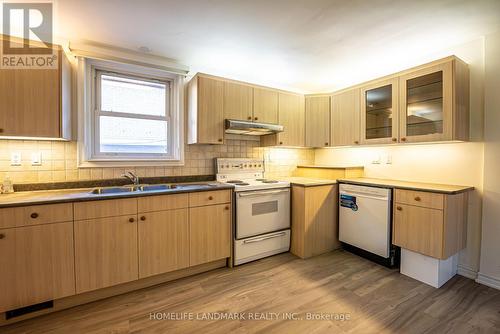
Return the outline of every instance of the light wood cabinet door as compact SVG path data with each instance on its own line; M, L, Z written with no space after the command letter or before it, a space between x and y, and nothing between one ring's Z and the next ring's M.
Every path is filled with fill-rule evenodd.
M182 209L154 212L139 214L138 221L139 245L139 278L143 278L184 268L189 267L189 232L188 209Z
M199 76L192 79L188 86L189 95L188 104L189 119L188 130L188 144L223 144L224 132L224 118L223 109L224 87L224 82L215 79Z
M445 63L429 67L409 73L400 77L400 138L401 142L416 142L453 140L453 70L452 61Z
M277 124L278 122L278 93L279 92L262 88L253 88L253 121L262 123L266 123Z
M19 136L59 138L61 134L60 101L60 71L56 69L15 69L0 69L0 136Z
M337 200L337 185L311 186L307 187L294 185L292 188L292 222L291 245L290 251L294 254L302 258L307 258L328 252L340 247L340 243L338 239Z
M369 84L361 88L361 144L381 144L394 143L398 142L399 134L399 79L397 77Z
M427 208L395 203L393 234L393 243L398 246L435 258L442 258L443 254L443 237L444 219L442 210Z
M293 94L279 93L279 104L278 123L284 126L284 131L278 134L278 145L287 146L294 146L301 147L305 146L305 107L304 96Z
M332 96L331 130L331 146L347 146L358 145L360 142L360 89L352 89Z
M94 219L75 222L75 261L76 283L76 292L80 293L116 285L138 279L138 228L136 215L122 216Z
M73 248L73 222L68 222L7 229L0 229L0 312L55 299L66 297L75 294L75 282Z
M223 102L224 117L225 119L246 120L252 120L253 116L253 88L250 86L235 83L231 82L224 82L224 104Z
M190 223L190 265L193 266L229 257L231 249L231 208L230 204L222 204L202 207L190 208L190 213L189 217Z
M305 101L305 123L306 127L305 132L305 141L307 147L325 147L329 146L330 136L330 96L306 96Z

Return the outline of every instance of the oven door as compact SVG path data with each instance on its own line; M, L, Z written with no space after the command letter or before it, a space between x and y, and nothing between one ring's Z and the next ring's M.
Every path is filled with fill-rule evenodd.
M240 192L236 192L236 239L244 238L261 234L280 230L290 228L290 188L281 188L279 189L274 189Z

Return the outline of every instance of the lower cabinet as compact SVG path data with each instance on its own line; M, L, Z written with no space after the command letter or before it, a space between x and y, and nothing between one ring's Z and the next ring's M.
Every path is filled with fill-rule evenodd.
M74 223L75 234L75 261L76 283L76 292L80 293L116 285L138 279L138 228L136 215L121 216L78 221Z
M294 185L292 188L292 207L291 252L296 255L302 258L306 258L328 252L340 247L338 236L338 232L337 185L303 186Z
M393 238L394 244L408 250L439 259L446 259L455 254L466 246L468 193L446 194L395 189L394 201Z
M230 204L222 204L218 205L213 205L190 208L189 214L190 226L189 236L190 248L190 265L192 266L217 260L230 257L231 249L231 209Z
M0 312L14 309L37 303L69 296L75 294L75 282L73 248L73 222L63 222L50 224L4 229L0 229Z
M138 232L139 234L139 278L142 278L176 270L189 267L189 231L188 208L181 209L139 214Z

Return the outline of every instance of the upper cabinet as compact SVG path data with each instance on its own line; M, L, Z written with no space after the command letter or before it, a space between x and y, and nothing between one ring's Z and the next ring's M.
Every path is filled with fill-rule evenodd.
M274 124L278 123L278 92L273 90L263 88L259 88L255 87L253 90L253 121L257 122Z
M278 123L284 127L284 131L277 134L264 136L261 139L261 146L288 146L301 147L305 146L305 111L304 98L301 94L285 93L279 92L279 99Z
M330 96L306 96L305 101L305 124L306 128L305 133L306 139L305 139L307 147L328 147L330 144Z
M393 78L366 85L361 88L361 144L381 144L394 142L398 141L399 124L398 121L398 100L399 95L397 78Z
M360 89L356 88L332 95L331 126L331 146L345 146L358 145L360 142Z
M468 140L469 117L468 112L468 89L468 71L466 65L458 59L453 60L418 70L400 76L400 99L401 103L400 126L400 141L407 142L445 141L450 140Z
M223 110L224 86L224 82L219 80L197 75L188 83L188 123L188 144L202 143L205 144L223 144L224 132L224 114Z
M224 119L246 120L253 121L253 89L251 86L230 82L224 82L224 97L223 101Z
M69 62L63 50L58 46L53 46L54 52L57 57L57 64L56 68L32 69L12 69L0 68L0 137L25 137L72 140L71 127L71 71Z

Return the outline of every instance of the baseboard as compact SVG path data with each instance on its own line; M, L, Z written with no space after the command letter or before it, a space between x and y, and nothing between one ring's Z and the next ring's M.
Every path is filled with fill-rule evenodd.
M477 282L484 285L500 290L500 279L496 278L483 274L479 272L476 281Z
M476 279L478 275L477 271L471 268L458 264L457 274L465 277L471 279L476 280Z

